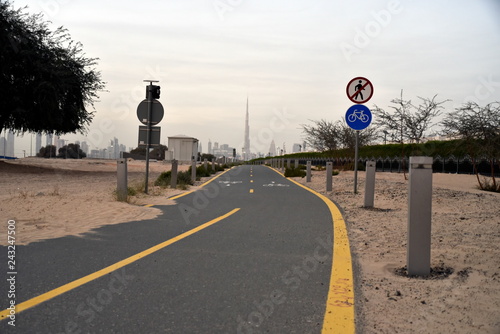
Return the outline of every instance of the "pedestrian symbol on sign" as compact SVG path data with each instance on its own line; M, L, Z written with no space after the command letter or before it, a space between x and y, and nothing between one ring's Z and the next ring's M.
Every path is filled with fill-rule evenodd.
M359 80L359 82L355 87L356 93L354 97L356 101L358 98L358 96L360 96L362 101L363 99L363 95L362 90L366 89L363 87L362 80Z

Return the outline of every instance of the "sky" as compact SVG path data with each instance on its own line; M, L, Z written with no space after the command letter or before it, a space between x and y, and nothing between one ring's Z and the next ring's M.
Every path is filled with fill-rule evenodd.
M447 113L467 101L475 101L481 105L500 100L500 2L495 0L419 1L368 0L352 1L310 0L169 0L121 1L71 0L13 0L12 5L16 8L27 6L28 13L42 13L54 28L60 26L67 28L73 40L81 42L87 57L99 58L97 68L107 85L95 105L95 116L86 134L68 134L61 137L70 141L87 141L91 148L105 148L114 136L128 147L136 147L138 140L137 106L145 97L145 79L159 80L164 117L161 123L161 143L167 144L167 137L181 134L197 138L206 152L209 140L234 147L240 152L243 147L247 98L249 106L251 147L252 152L268 153L271 140L275 141L277 147L291 153L293 143L303 142L302 125L321 119L332 121L341 120L352 103L346 96L346 85L353 78L360 76L369 79L373 85L373 97L364 105L388 108L392 99L398 98L403 90L404 98L418 103L418 97L452 100L444 105ZM29 155L34 136L26 134L17 140L15 150L17 156Z

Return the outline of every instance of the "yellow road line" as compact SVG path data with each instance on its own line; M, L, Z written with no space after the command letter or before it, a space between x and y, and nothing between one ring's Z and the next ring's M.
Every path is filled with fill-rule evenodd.
M251 188L249 192L252 193L255 191L252 189Z
M201 185L200 186L200 187L204 187L205 186L216 179L224 174L230 170L231 169L229 169L225 171L211 179ZM169 199L174 200L187 195L197 190L193 190L191 191L190 191L168 198Z
M334 236L332 264L332 269L328 296L322 331L323 334L332 333L351 334L355 333L354 293L354 289L352 269L352 260L346 226L345 222L339 209L330 199L315 191L291 179L287 179L314 194L323 200L330 210L333 222ZM280 174L281 173L272 168L270 168Z
M250 183L253 183L255 181L251 180L250 179Z
M21 312L53 298L94 280L145 257L174 243L202 230L230 216L240 210L240 208L236 208L225 214L175 237L141 252L107 267L69 283L26 301L16 305L16 315ZM0 313L0 320L7 318L11 311L7 309Z

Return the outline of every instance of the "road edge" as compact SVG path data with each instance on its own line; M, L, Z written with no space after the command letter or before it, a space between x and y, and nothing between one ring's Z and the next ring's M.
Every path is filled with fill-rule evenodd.
M338 206L325 196L308 187L303 185L292 179L288 178L288 180L319 197L328 207L330 211L333 223L333 245L332 268L324 318L322 330L323 334L331 333L354 334L355 330L354 288L352 258L345 221ZM284 174L273 168L267 167L284 177Z

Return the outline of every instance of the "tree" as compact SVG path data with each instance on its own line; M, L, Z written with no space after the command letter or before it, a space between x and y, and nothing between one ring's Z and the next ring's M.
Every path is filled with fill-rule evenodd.
M496 183L494 167L495 159L500 163L500 102L496 102L490 103L483 107L474 102L467 102L453 112L449 113L442 123L443 127L443 134L455 138L461 139L461 142L467 150L472 159L474 168L480 188L485 189L489 188L488 184L483 184L480 180L476 166L476 161L479 156L484 156L489 160L491 169L492 189L495 191L500 191L500 186Z
M322 119L318 121L311 120L315 125L302 125L303 132L305 135L304 140L306 144L312 147L316 150L323 152L336 150L339 146L338 138L338 134L340 131L338 124L333 122Z
M160 144L159 146L154 148L150 153L150 158L153 159L161 160L165 160L165 152L168 150L167 146L163 145Z
M82 51L82 44L72 41L68 31L61 27L52 32L48 27L48 23L42 20L42 14L30 15L23 13L21 9L13 10L9 2L0 2L0 78L0 90L3 96L0 100L0 129L9 129L22 133L27 131L36 132L53 132L57 134L83 132L93 118L94 112L87 109L98 97L96 93L104 88L104 83L101 79L100 74L94 67L97 59L85 57Z
M212 154L202 153L204 154L201 154L200 158L201 160L199 161L204 161L204 159L207 159L207 161L211 161L215 159L215 156Z
M38 154L37 152L37 157L47 158L51 158L56 157L56 146L52 145L48 145L44 147L41 147L41 148Z
M340 131L339 135L339 139L340 148L346 148L351 150L355 150L356 136L356 130L355 130L348 126L345 120L336 122ZM365 129L360 131L359 132L359 139L358 146L360 147L368 145L376 138L376 131L374 127L369 127Z
M444 108L443 104L450 100L436 101L437 94L432 99L426 98L418 97L422 102L417 106L412 104L411 100L403 100L403 91L401 91L401 97L391 100L393 112L387 111L375 105L373 111L375 118L374 125L378 128L380 132L386 131L393 142L402 143L406 141L418 143L423 139L427 131L434 125L433 120L442 113L441 112Z
M163 145L160 144L159 146L150 151L150 155L148 156L152 159L163 160L165 160L165 153L168 149L167 146ZM146 156L146 148L141 146L134 149L129 153L133 154L145 156Z
M71 143L69 144L64 146L60 148L59 147L58 153L59 153L57 157L59 158L70 159L81 159L85 157L86 157L86 153L81 150L79 145L77 144Z
M355 149L356 131L349 127L344 120L339 120L334 122L323 120L317 121L312 121L315 125L302 125L303 131L305 135L304 139L306 143L319 151L332 151L343 148L351 149ZM360 147L368 144L373 140L375 132L373 128L367 128L367 129L360 131L359 142Z
M146 148L141 146L131 150L130 153L132 154L145 156L146 154Z

